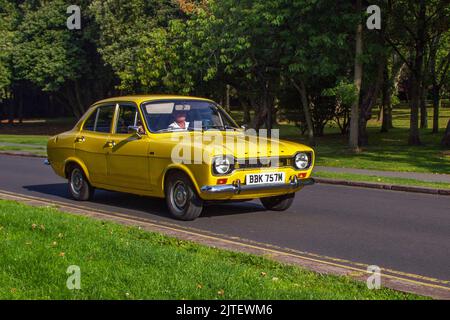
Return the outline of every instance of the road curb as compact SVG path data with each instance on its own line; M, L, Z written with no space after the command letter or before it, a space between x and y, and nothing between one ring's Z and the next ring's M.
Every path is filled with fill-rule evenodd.
M375 183L356 181L341 180L321 178L313 178L318 183L348 186L387 190L399 191L419 193L429 194L450 196L450 189L439 189L423 187L412 186L396 185L379 183Z
M24 152L18 152L4 151L0 151L0 155L17 156L25 157L40 158L47 158L47 156L41 155L37 155L32 153Z

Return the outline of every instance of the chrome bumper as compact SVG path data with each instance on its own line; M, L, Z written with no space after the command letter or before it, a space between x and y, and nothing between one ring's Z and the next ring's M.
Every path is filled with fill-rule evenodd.
M294 176L295 178L288 183L284 184L272 184L250 185L242 185L239 180L232 184L206 186L201 186L201 192L214 194L221 193L231 193L238 194L242 192L248 191L283 190L290 190L295 189L301 186L312 185L315 183L314 178L302 179L298 179Z

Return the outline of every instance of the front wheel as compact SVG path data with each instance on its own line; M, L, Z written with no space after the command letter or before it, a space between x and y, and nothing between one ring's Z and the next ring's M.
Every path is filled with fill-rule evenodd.
M69 191L72 196L75 200L82 201L90 200L93 196L95 189L91 186L86 177L82 169L78 165L74 165L71 169L69 173L68 184L69 182Z
M290 193L285 195L261 198L261 202L263 205L267 210L282 211L287 210L291 205L295 197L295 193Z
M187 221L196 219L201 214L203 207L203 201L197 194L191 181L184 173L178 172L171 174L166 178L165 193L166 202L169 210L172 216L177 219Z

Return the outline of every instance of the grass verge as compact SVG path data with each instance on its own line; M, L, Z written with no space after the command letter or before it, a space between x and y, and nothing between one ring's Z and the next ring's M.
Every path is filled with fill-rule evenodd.
M32 135L16 135L0 134L0 151L15 152L27 153L42 156L47 156L46 148L48 136Z
M137 228L63 213L52 207L31 207L16 202L0 200L0 290L0 299L421 299L421 297L384 288L379 290L368 290L365 284L345 277L318 274L292 266L284 265L262 257L216 249L144 231ZM65 272L70 265L78 265L81 270L81 290L68 290L65 284L69 275Z
M419 180L402 178L386 177L367 175L355 174L349 173L345 173L323 172L319 171L313 173L314 177L321 178L350 181L365 182L371 182L388 184L395 185L410 186L425 187L439 189L450 189L450 184L446 183L434 182L430 182Z

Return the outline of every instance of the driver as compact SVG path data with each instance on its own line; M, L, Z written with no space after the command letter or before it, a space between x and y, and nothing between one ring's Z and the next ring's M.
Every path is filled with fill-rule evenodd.
M182 110L175 110L174 113L174 117L175 121L168 126L168 129L187 129L189 125L189 122L186 122L186 111Z

